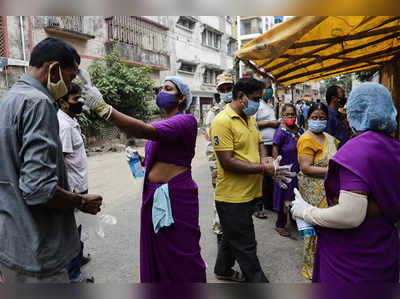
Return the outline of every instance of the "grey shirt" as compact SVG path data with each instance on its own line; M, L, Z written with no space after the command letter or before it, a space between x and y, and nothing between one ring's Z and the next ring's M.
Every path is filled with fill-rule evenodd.
M59 128L56 104L52 97L39 81L26 74L12 86L0 101L0 256L0 262L11 269L26 274L40 277L52 275L62 269L79 251L79 239L73 209L67 210L51 209L41 206L54 196L57 185L62 188L67 189L68 185L65 173L62 148L59 136Z

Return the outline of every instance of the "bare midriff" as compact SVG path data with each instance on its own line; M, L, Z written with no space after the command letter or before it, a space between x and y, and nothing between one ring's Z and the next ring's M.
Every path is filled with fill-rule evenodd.
M163 183L163 184L168 182L174 177L188 170L190 168L188 167L174 164L156 161L150 171L148 175L148 180L153 183Z

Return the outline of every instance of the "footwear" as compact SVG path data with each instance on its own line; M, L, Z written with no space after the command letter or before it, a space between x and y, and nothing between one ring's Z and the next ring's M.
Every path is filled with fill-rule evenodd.
M216 279L221 280L231 281L240 282L245 282L245 278L241 272L235 271L234 272L231 276L224 276L215 274Z
M80 262L80 267L84 266L85 265L91 261L91 255L89 254L87 254L86 258L84 255L82 258Z
M82 273L80 273L80 275L76 278L70 280L71 283L94 283L95 281L93 276L90 276L86 274Z
M254 213L253 216L255 216L257 218L262 219L266 219L268 218L264 211L258 211Z
M282 228L276 227L275 230L276 231L282 236L285 237L290 237L290 233L284 228Z

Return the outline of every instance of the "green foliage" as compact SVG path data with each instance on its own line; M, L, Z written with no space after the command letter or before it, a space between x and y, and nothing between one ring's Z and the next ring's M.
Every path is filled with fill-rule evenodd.
M357 80L362 81L360 82L370 81L377 71L378 70L369 70L365 71L361 71L356 73L356 76Z
M320 88L321 97L325 98L326 91L330 86L335 85L342 87L345 91L346 96L347 94L348 96L352 89L352 79L351 74L345 74L337 77L333 77L328 79L324 79L321 83Z
M145 100L154 98L153 89L154 82L151 78L151 67L129 67L116 48L114 51L104 57L104 62L94 61L89 68L89 72L91 76L92 82L100 91L107 102L121 112L135 117L140 119L147 120L150 115L149 103Z
M151 67L141 67L129 66L121 56L118 50L115 48L113 52L105 56L103 61L94 60L89 67L89 72L91 76L92 84L98 88L106 102L110 104L122 113L147 121L152 114L159 112L158 108L153 103L153 101L146 101L154 98L153 86L155 82L151 78ZM99 118L95 113L85 111L77 117L80 124L85 133L91 135L97 135L101 134L104 127L104 121Z

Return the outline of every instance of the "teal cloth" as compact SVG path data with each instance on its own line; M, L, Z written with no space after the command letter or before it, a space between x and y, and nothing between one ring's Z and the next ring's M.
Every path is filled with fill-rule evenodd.
M152 217L154 232L157 233L161 227L166 227L171 225L174 221L172 215L172 213L169 193L168 184L163 184L155 190L154 197L153 195Z

